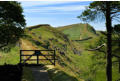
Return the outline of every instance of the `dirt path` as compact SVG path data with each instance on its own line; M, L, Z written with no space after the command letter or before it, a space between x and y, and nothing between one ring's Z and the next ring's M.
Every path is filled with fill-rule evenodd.
M25 40L21 39L21 49L26 50L33 50L38 49L36 47L32 45L32 43L27 40Z
M32 71L35 81L51 81L49 78L47 70L44 69L46 68L39 66L32 66L34 67L30 67L30 68ZM21 48L23 50L33 50L38 49L32 45L32 43L26 40L21 40L21 45L22 43ZM31 52L31 54L32 54L32 53Z
M36 66L35 67L31 67L31 68L35 81L51 81L49 78L49 76L47 70L46 71L44 67Z

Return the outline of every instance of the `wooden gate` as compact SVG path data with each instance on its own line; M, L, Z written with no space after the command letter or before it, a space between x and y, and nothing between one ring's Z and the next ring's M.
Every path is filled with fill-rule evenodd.
M55 58L56 60L55 56L56 58L55 50L20 50L20 64L34 65L41 65L42 64L47 65L45 64L50 65L52 65L50 64L55 65Z

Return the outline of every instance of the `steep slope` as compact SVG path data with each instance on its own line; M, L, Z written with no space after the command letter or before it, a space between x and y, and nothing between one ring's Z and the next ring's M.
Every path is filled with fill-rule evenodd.
M76 24L68 26L58 28L54 28L49 25L45 24L46 25L38 25L30 27L25 29L26 35L24 39L23 37L23 48L26 49L37 49L44 50L42 49L48 50L48 49L52 50L56 50L56 55L57 62L55 67L48 70L50 76L53 81L104 81L105 77L105 72L102 72L100 69L95 75L94 72L95 72L93 68L95 63L97 59L95 60L93 60L93 56L94 56L93 52L89 51L86 50L90 44L95 43L94 40L96 40L96 37L100 38L99 37L99 33L98 31L96 35L96 32L90 25L86 24ZM83 40L90 37L94 37L92 39L83 41L71 41L74 40ZM102 70L106 71L103 69L102 69ZM68 38L67 36L68 34ZM99 65L98 67L100 67ZM114 71L113 73L115 73Z
M96 32L92 27L87 24L74 24L76 25L72 25L64 27L58 28L54 28L49 25L38 25L30 27L25 29L26 35L24 39L23 37L23 45L25 45L25 47L23 46L24 49L29 49L52 50L56 50L56 55L57 62L56 60L56 65L54 68L48 69L48 72L52 80L53 81L91 81L104 81L105 78L105 72L99 71L94 77L93 73L94 74L93 66L96 61L97 60L93 60L93 56L94 56L93 52L89 51L86 50L90 44L94 43L94 39L95 41L97 36L98 38L99 38L96 33ZM71 41L73 40L82 40L89 37L93 37L92 39L83 41ZM98 80L101 78L98 78L104 76L104 79ZM70 35L67 37L66 33ZM81 34L81 39L80 38L79 34ZM73 37L77 36L76 37L76 38ZM79 32L78 30L79 28ZM102 74L103 72L104 74Z
M62 27L60 27L56 28L60 31L61 31L65 34L69 36L68 37L72 40L80 40L90 38L96 36L96 32L94 28L88 24L84 24L80 23L81 24L74 24Z
M49 73L52 80L55 81L87 81L92 80L94 79L92 67L95 61L92 59L94 55L93 52L89 51L86 50L90 44L94 43L94 39L95 41L97 36L99 39L99 35L96 34L96 32L90 25L86 24L75 24L73 25L58 28L54 28L49 25L39 25L33 26L29 28L29 27L25 29L26 35L26 36L23 41L25 46L25 47L23 46L24 49L29 49L52 50L56 50L56 55L57 62L56 60L56 65L55 67L48 70ZM74 40L82 40L89 37L93 37L92 39L83 41L72 41ZM103 74L98 74L95 76L100 76ZM100 81L98 77L96 81ZM81 34L81 39L80 38L79 34ZM68 36L67 38L67 34L69 34ZM75 37L76 35L76 39ZM104 78L105 80L105 77Z
M37 25L37 27L35 26L29 28L29 27L25 29L26 35L24 39L25 39L24 41L26 42L25 40L29 41L30 43L31 41L32 45L41 50L45 49L46 50L56 50L56 54L57 62L55 67L54 70L52 69L49 70L50 76L51 76L53 81L62 81L60 80L67 81L82 81L79 75L81 73L80 70L79 66L75 66L80 64L77 64L77 62L82 60L78 60L81 58L75 58L78 57L80 53L74 45L67 37L66 35L54 28L48 25ZM77 71L76 69L77 67ZM28 43L27 44L28 46ZM59 78L60 77L62 78Z

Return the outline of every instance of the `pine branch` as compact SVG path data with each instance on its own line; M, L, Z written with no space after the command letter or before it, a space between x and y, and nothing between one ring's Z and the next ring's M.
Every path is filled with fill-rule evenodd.
M89 49L85 49L89 51L94 51L98 50L104 46L106 46L106 44L105 43L101 45L96 47L97 48Z
M111 55L118 58L120 58L120 56L116 55Z

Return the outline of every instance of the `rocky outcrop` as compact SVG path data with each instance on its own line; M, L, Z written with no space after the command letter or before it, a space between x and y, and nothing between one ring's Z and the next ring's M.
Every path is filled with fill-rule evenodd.
M42 37L40 36L37 38L42 39Z
M40 46L42 43L40 43L40 42L36 40L32 40L36 45Z
M58 40L54 38L51 38L47 39L53 42L58 42Z
M73 48L74 55L75 54L76 54L80 55L81 53L82 52L76 49L77 48Z
M62 47L62 48L57 46L53 46L54 49L59 52L60 55L64 55L65 56L67 50L65 49L67 48Z
M62 55L65 55L65 52L64 51L60 51L58 52Z
M37 34L33 33L31 34L35 36Z

